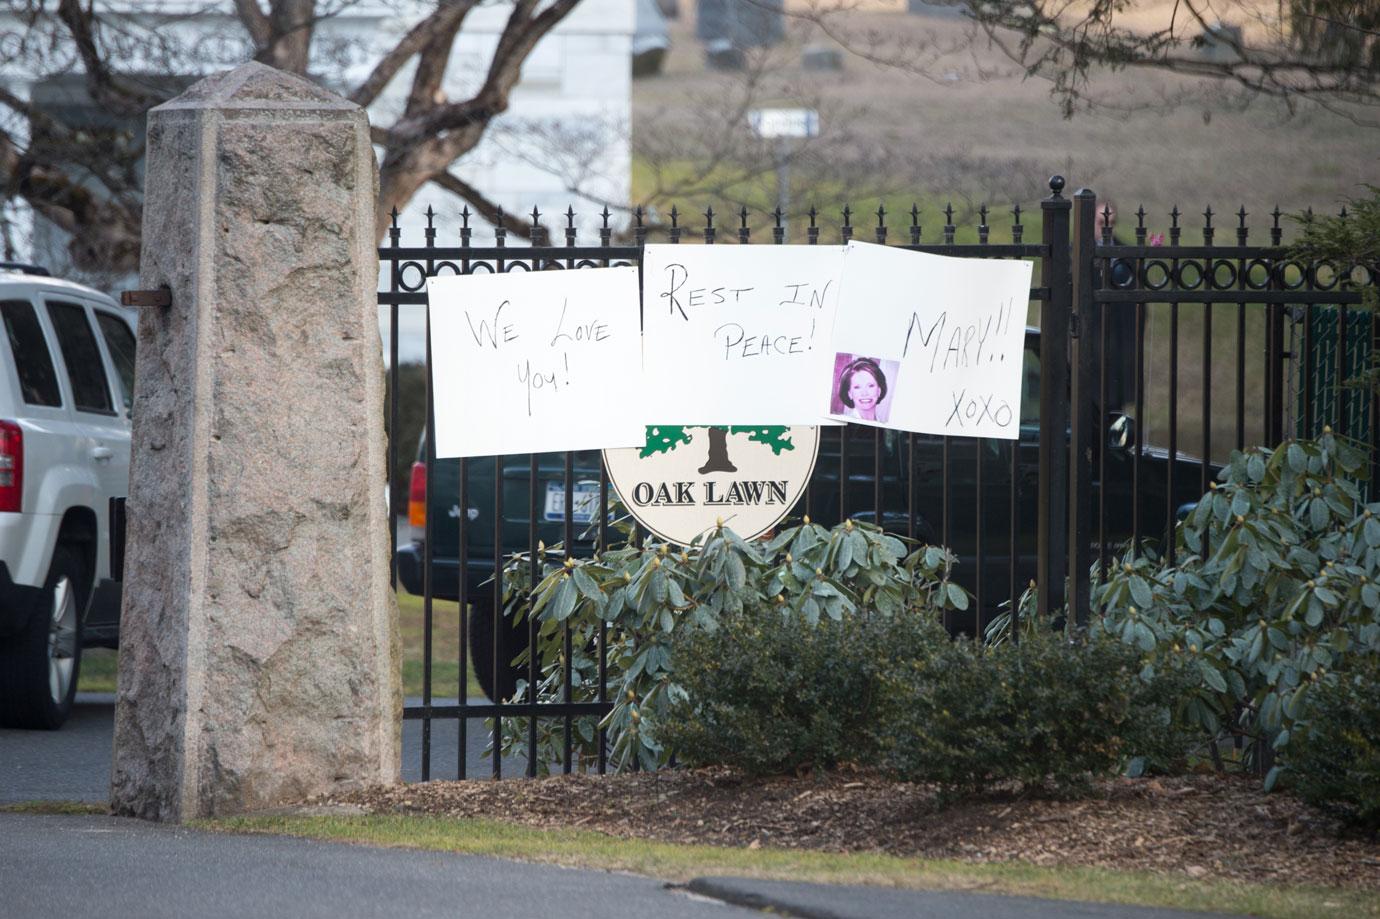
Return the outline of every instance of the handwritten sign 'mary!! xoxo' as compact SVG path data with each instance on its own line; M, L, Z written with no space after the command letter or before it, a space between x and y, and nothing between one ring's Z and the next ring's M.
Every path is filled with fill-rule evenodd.
M641 358L636 268L611 268L433 277L428 283L435 403L436 456L453 457L640 446L645 438L644 420L633 407ZM610 403L620 392L628 395L624 407L612 404L607 412L594 407Z
M832 337L835 371L828 388L828 414L838 419L925 433L1018 439L1025 321L1032 269L1026 261L952 258L851 241L846 250L840 300Z

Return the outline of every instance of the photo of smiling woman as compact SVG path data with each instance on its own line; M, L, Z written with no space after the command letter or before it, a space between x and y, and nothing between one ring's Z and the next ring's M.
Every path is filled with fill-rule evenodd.
M886 423L890 410L890 384L894 384L899 362L885 361L868 356L840 353L836 355L835 384L830 406L834 415L866 422Z

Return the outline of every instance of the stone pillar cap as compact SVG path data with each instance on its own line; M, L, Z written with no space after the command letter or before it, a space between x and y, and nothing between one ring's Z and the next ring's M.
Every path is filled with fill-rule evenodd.
M363 111L358 105L298 75L279 70L256 61L249 61L229 71L207 77L195 83L180 95L152 109L152 113L170 112L182 110L309 110L317 112L337 111L347 113Z

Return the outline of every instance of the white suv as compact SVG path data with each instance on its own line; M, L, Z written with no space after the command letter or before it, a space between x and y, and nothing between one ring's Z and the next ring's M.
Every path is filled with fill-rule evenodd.
M107 296L89 288L49 277L44 269L0 263L0 443L0 726L54 729L65 721L74 696L82 646L115 646L118 635L124 499L128 486L135 343L130 314Z

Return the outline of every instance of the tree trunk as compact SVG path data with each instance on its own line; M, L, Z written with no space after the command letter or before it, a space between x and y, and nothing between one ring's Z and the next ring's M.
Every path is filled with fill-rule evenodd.
M727 448L728 429L721 427L709 427L708 431L709 441L708 456L705 465L699 468L698 473L703 474L714 472L737 472L736 468L729 459Z

